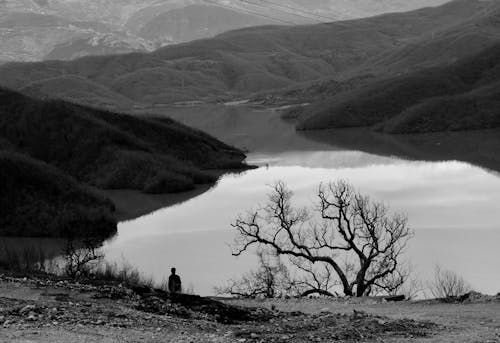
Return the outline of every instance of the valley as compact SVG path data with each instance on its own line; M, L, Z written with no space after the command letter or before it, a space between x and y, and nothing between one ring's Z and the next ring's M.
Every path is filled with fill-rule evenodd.
M496 64L498 49L500 7L496 1L472 1L456 0L440 6L425 8L410 12L386 14L374 17L320 24L297 26L261 26L226 32L215 37L161 48L150 53L137 53L107 56L86 57L70 61L52 61L32 63L11 63L0 66L0 82L3 86L24 92L35 97L61 98L69 101L123 111L149 110L169 104L194 101L213 103L249 98L267 105L282 104L311 103L293 112L292 116L302 118L299 128L306 129L359 126L376 126L380 130L390 133L421 132L491 128L499 125L496 113ZM447 117L435 122L435 108L449 107ZM460 103L460 113L455 115L455 103ZM418 90L408 98L403 92ZM425 98L433 99L428 103L422 103ZM161 20L167 26L169 20Z

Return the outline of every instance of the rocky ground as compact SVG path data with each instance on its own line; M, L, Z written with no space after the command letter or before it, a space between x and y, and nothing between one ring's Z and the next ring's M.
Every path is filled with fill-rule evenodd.
M475 295L466 299L457 299L455 303L430 302L388 304L366 299L359 301L333 300L231 301L222 302L192 295L182 295L172 296L162 291L141 287L130 288L117 285L86 284L40 278L19 278L2 275L0 279L0 342L206 342L442 342L500 342L500 297L482 297ZM463 313L462 326L450 319L457 313ZM491 320L486 323L483 316L487 316Z

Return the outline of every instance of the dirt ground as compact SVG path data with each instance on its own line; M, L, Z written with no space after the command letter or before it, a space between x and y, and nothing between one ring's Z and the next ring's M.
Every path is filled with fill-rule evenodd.
M157 290L129 288L118 286L73 283L66 281L7 277L0 275L0 342L45 342L49 343L70 342L251 342L480 342L500 342L500 300L497 296L485 299L473 299L458 303L443 303L438 301L386 303L370 299L335 300L327 299L251 300L227 300L220 302L190 295L174 297Z
M434 301L401 302L395 303L381 303L368 300L359 301L355 300L349 301L340 301L321 299L296 300L292 299L285 302L278 300L254 301L231 301L235 304L243 304L247 306L273 307L279 310L290 311L299 310L308 313L316 313L322 311L329 311L333 313L348 313L354 311L364 311L371 314L383 316L390 318L406 318L421 321L429 321L439 325L440 329L431 336L418 338L400 340L400 342L471 342L479 343L500 342L500 301L495 301L452 303L445 303Z

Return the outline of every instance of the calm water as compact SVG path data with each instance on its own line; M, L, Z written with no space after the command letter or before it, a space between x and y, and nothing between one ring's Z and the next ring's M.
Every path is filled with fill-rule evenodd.
M255 264L255 257L251 255L238 258L232 257L229 245L234 238L230 224L238 215L265 202L268 186L278 180L284 180L294 192L296 206L313 204L318 184L342 178L348 180L360 191L386 203L395 211L406 213L416 236L411 241L407 254L420 278L429 280L436 264L457 271L479 291L493 293L500 291L500 223L500 177L497 170L499 139L498 132L462 135L435 135L412 137L399 137L373 136L361 131L347 131L302 135L296 134L291 124L281 121L276 113L245 108L219 107L173 110L171 116L208 131L227 142L249 150L248 162L262 167L239 174L226 175L210 190L183 203L163 209L137 219L120 223L117 237L105 243L106 259L119 261L125 259L146 274L150 274L160 281L168 276L170 267L176 266L186 286L191 285L197 293L204 295L212 294L214 287L253 268Z

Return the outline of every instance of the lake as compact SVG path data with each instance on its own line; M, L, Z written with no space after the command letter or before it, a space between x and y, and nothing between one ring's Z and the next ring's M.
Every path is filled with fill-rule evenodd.
M410 242L406 256L411 262L418 277L423 280L431 279L436 264L459 273L478 291L495 294L500 291L500 250L497 245L500 240L500 138L500 131L409 136L389 136L379 135L367 130L342 130L311 133L296 133L293 124L283 121L276 111L246 107L214 105L197 108L181 108L159 109L158 113L173 117L189 125L203 129L229 144L233 144L248 151L248 163L258 165L258 169L223 176L216 185L196 197L138 218L120 223L115 237L104 244L107 259L113 261L125 260L159 281L169 276L171 266L176 266L185 286L191 286L197 294L213 295L213 288L256 267L256 257L251 254L237 258L231 256L230 244L235 236L230 225L237 216L264 203L271 184L279 180L284 180L294 193L294 205L299 206L312 205L319 183L346 179L362 192L389 205L391 210L406 213L415 235Z

